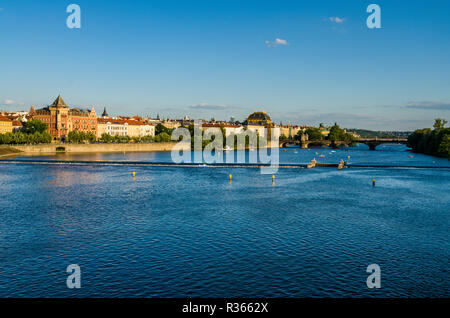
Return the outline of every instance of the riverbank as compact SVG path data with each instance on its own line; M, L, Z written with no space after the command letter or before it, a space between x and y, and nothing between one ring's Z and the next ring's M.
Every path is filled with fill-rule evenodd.
M21 151L16 149L12 147L6 146L0 146L0 157L2 157L16 154L21 153Z
M39 155L61 153L79 154L88 153L112 153L135 152L170 152L176 143L174 142L169 142L165 143L140 143L132 144L134 143L118 144L51 144L29 145L19 145L7 148L13 149L10 153L6 153L3 155L9 155L19 153L22 155Z
M429 129L425 129L417 130L411 134L408 138L408 147L412 148L412 151L416 153L421 153L438 157L446 158L450 160L450 128L444 128L444 125L448 122L444 121L442 124L442 120L438 119L434 126L434 130Z
M177 143L178 142L157 142L153 143L107 143L85 144L49 144L27 145L1 146L0 151L0 157L3 156L8 156L18 154L25 156L29 155L34 156L62 153L73 154L106 153L121 153L144 152L170 152ZM4 149L2 153L1 149Z

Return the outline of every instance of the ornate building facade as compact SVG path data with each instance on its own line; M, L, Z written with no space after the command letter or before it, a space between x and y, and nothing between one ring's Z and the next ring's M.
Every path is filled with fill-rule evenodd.
M29 117L32 119L36 119L48 125L48 130L54 141L66 141L69 132L73 131L86 132L86 133L90 132L97 136L97 117L94 107L90 110L83 110L76 108L70 109L64 101L61 96L58 96L56 100L50 105L44 108L36 110L32 106L29 113Z
M257 132L259 136L269 139L273 138L278 140L280 136L280 128L275 125L272 121L269 115L264 111L255 111L247 117L243 124L247 129Z

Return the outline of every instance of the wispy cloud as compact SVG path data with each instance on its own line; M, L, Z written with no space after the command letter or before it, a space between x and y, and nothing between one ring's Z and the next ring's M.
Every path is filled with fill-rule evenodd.
M289 45L288 41L284 39L277 38L273 41L268 41L268 39L265 43L267 47L288 46L286 45Z
M450 102L444 102L426 101L423 101L419 102L411 102L407 103L405 107L408 108L414 109L433 110L445 110L450 111Z
M0 101L0 105L7 106L23 106L24 104L23 102L19 102L14 100L8 99L4 99L6 100Z
M346 20L346 18L342 18L335 16L337 17L329 17L328 20L329 21L333 23L341 24L345 22Z
M196 105L192 105L189 107L193 109L206 110L222 110L227 108L229 107L227 105L219 104L217 104L201 103Z

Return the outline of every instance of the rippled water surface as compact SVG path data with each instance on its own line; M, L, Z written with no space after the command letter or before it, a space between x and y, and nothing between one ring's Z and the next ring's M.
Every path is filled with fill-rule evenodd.
M21 165L0 163L0 297L54 297L77 296L100 297L182 297L186 296L225 297L356 297L363 296L386 297L450 297L449 255L450 170L411 169L351 168L340 171L331 168L301 169L280 169L273 184L270 176L261 174L257 168L211 168ZM291 148L280 152L281 163L304 163L315 157L325 162L336 162L349 157L350 163L440 166L449 166L449 160L409 153L404 146L386 146L371 152L364 146L333 152L328 148L305 150ZM67 159L162 161L170 161L170 153L142 153L69 156L62 157ZM372 263L380 264L382 272L382 289L370 291L366 285L366 267ZM80 264L82 272L82 289L71 290L66 287L66 267L70 264ZM227 180L230 173L234 175L232 183ZM132 171L137 172L135 181L131 176ZM376 187L372 188L372 179L376 179Z

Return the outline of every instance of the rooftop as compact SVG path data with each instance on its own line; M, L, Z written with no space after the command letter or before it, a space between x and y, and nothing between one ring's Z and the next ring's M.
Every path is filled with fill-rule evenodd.
M67 105L60 95L58 95L58 96L54 102L49 106L53 107L68 107Z

